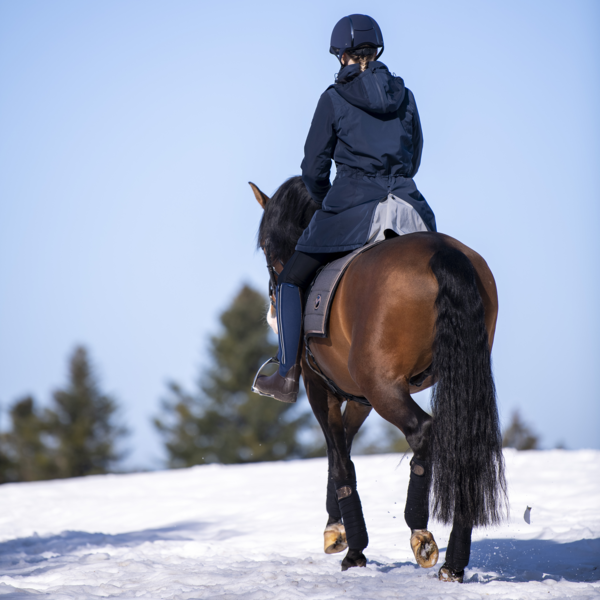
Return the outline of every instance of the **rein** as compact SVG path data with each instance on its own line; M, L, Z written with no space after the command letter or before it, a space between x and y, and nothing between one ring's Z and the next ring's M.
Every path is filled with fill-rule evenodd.
M275 291L277 286L278 275L274 268L271 264L267 264L267 267L269 274L268 294L270 303L273 308L276 308L276 304L274 299L275 295Z

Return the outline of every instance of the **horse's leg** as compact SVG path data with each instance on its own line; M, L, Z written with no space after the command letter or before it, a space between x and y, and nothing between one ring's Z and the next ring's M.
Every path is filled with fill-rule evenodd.
M412 398L409 393L408 381L387 380L386 373L381 372L377 374L378 366L371 365L369 369L356 369L353 376L362 389L370 390L368 398L375 410L385 419L403 432L414 454L410 464L411 468L405 511L405 520L411 531L410 543L417 562L421 567L428 568L436 565L439 555L439 551L432 534L428 531L429 507L429 485L431 473L429 458L429 441L432 419Z
M345 529L341 519L341 514L337 498L335 483L333 477L332 458L334 453L327 453L330 459L329 464L329 468L327 494L327 511L329 516L326 528L324 533L325 541L325 552L329 554L341 552L348 548L346 537ZM351 454L351 448L354 437L370 413L372 408L353 402L347 402L343 415L343 420L346 437L346 442L348 453Z
M357 402L347 402L343 415L344 426L345 428L348 451L351 454L351 449L354 438L362 425L371 412L372 407L363 405Z
M445 564L441 567L438 575L440 580L451 582L463 582L464 574L464 570L469 563L471 543L472 527L462 527L454 521L447 548Z
M342 517L338 502L333 476L334 446L329 423L329 410L327 392L320 381L316 379L303 359L302 369L304 382L310 404L314 414L324 434L327 448L328 468L326 507L328 518L324 534L324 551L329 554L340 552L347 549L346 533L342 521Z
M353 566L366 566L366 559L362 552L368 544L368 537L356 484L354 466L350 458L341 408L341 400L323 388L321 383L304 368L305 384L310 404L316 417L320 424L326 439L329 463L329 476L327 509L329 514L328 527L335 524L341 525L340 516L343 525L349 550L342 563L342 571ZM326 542L328 533L326 528Z

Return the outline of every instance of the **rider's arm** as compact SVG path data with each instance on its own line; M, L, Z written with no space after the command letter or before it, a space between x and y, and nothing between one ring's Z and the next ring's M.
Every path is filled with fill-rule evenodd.
M412 129L413 133L412 137L413 145L413 152L411 177L415 176L420 166L423 143L423 137L419 115L414 97L411 91L411 99L413 106L413 118Z
M302 163L302 179L312 197L317 203L321 204L331 186L330 177L331 161L337 138L334 128L334 110L332 100L326 91L319 100L305 144L305 154Z

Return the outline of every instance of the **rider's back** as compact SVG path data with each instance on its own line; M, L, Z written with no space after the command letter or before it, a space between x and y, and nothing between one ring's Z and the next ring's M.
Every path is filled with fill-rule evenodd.
M384 64L374 61L369 64L365 71L358 74L350 72L350 76L355 75L349 81L331 86L325 92L332 104L335 117L333 124L338 140L333 156L338 170L347 167L360 170L365 175L397 176L412 177L417 173L421 155L422 135L415 99L411 91L406 88L402 79L392 75Z

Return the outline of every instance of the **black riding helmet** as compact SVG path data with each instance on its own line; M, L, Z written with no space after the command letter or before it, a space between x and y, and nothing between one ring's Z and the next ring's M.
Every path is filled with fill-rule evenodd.
M376 58L380 57L384 49L384 44L382 34L379 26L375 20L367 15L355 14L342 18L335 26L332 32L331 38L330 53L336 56L341 63L343 53L349 51L354 51L359 47L366 49L372 49L381 48Z

